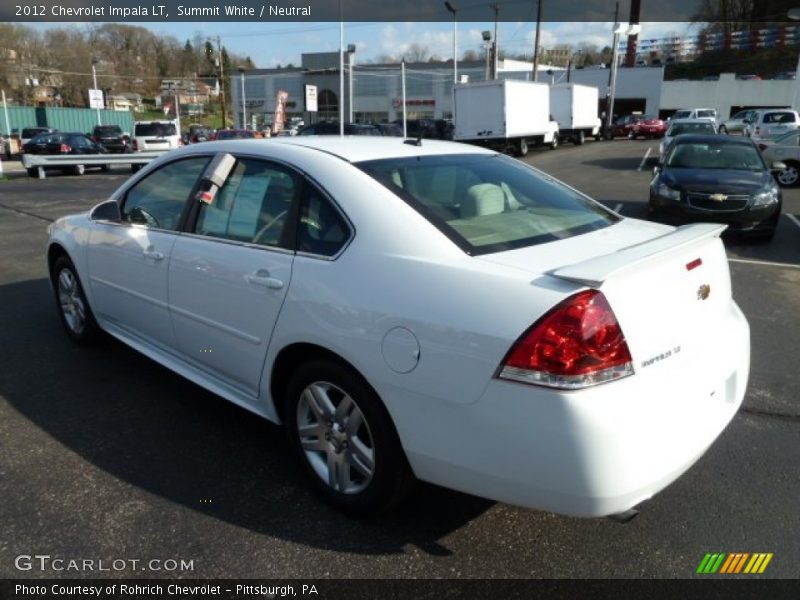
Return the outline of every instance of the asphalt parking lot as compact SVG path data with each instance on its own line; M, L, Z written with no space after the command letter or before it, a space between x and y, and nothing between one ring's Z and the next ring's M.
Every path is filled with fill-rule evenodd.
M122 576L303 578L442 577L691 577L706 552L770 552L775 554L763 577L799 578L800 412L797 332L800 318L800 190L784 191L784 216L771 243L727 242L735 297L749 319L752 332L751 380L742 410L706 455L682 478L641 507L641 514L629 524L569 518L508 506L427 485L393 513L357 521L329 509L314 496L290 457L288 444L278 428L210 394L112 340L88 351L70 344L57 319L43 259L48 221L102 201L129 173L121 170L78 177L54 175L41 182L15 170L0 186L0 501L0 577L49 577L79 574L16 570L14 557L36 553L75 559L193 559L192 572L118 572ZM643 157L657 142L620 140L532 152L525 160L567 182L628 217L644 217L652 163Z

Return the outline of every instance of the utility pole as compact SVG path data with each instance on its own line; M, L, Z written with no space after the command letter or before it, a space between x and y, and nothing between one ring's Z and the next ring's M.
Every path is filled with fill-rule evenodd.
M95 92L98 88L97 87L96 64L97 60L93 60L92 63L93 85ZM99 108L96 109L97 121L98 126L101 125L101 121L100 110Z
M219 62L220 95L221 96L222 112L222 128L226 128L226 106L225 91L224 64L222 52L220 36L217 36L216 39L218 52Z
M539 49L540 43L540 28L542 17L542 4L543 0L538 0L537 16L537 20L535 36L535 43L533 59L533 74L532 81L538 81Z
M493 68L492 79L498 79L498 62L499 58L498 33L499 7L499 3L495 2L493 6L495 13L494 42L493 40L494 47L493 58Z

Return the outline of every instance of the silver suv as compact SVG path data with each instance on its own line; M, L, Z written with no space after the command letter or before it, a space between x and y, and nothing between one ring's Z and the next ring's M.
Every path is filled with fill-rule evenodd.
M163 121L138 121L134 123L133 132L131 138L132 147L135 152L167 150L177 148L182 145L180 136L174 121L167 120Z
M751 120L747 125L745 130L745 134L750 136L753 140L758 140L773 139L783 134L796 129L800 126L800 116L797 111L789 109L762 109L756 111Z

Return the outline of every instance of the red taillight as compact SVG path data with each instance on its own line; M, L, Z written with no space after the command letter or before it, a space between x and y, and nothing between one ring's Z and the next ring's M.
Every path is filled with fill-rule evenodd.
M59 148L59 152L62 153L70 153L72 149L69 145L65 144L61 144Z
M578 389L621 378L633 374L632 360L627 343L614 313L603 294L596 290L587 290L567 298L546 314L518 339L504 360L499 376L501 378L562 389Z
M133 139L132 143L132 147L133 151L137 151L139 150L138 141L135 139Z

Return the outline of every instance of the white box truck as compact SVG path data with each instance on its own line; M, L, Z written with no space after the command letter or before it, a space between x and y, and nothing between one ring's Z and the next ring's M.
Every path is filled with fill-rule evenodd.
M553 117L559 126L561 140L571 139L577 145L583 144L586 137L594 136L598 141L600 137L601 121L598 116L598 106L599 92L597 87L569 83L550 85L550 110Z
M557 147L559 142L558 124L550 120L550 105L549 88L548 84L513 80L493 80L491 81L454 85L455 128L453 140L483 145L505 151L510 151L520 156L526 155L530 145L549 144L551 148Z

